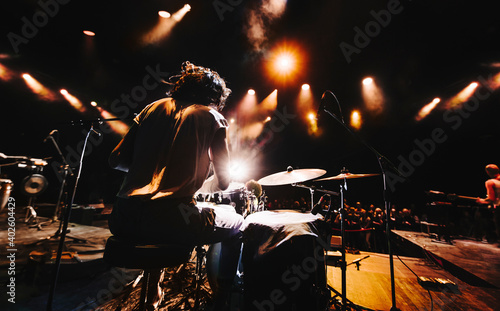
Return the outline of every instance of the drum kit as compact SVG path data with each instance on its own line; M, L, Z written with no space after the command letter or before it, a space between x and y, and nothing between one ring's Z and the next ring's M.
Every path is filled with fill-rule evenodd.
M381 174L355 174L343 169L339 175L318 179L326 174L326 170L313 168L307 169L294 169L288 166L287 170L266 176L257 181L251 180L245 184L235 182L231 183L228 189L217 194L198 194L199 207L209 204L216 208L226 207L225 209L233 207L234 211L244 216L245 220L242 230L244 236L259 236L262 241L249 241L247 246L243 247L242 258L246 258L245 272L237 273L243 275L252 270L253 276L244 281L245 291L251 293L261 290L255 275L261 275L262 265L257 269L252 268L255 257L265 250L276 248L268 246L271 241L287 240L282 235L304 235L315 235L314 231L308 232L311 222L319 221L326 223L328 216L332 211L332 200L327 205L329 210L320 212L321 215L317 215L317 209L322 199L315 206L313 200L315 191L323 193L323 196L340 196L341 205L339 209L341 222L342 259L339 263L342 270L342 294L327 284L326 279L327 270L317 269L315 279L320 281L312 285L328 301L318 308L327 310L334 305L343 311L348 306L355 306L352 302L348 301L345 295L346 291L346 267L344 237L343 195L347 188L347 180L371 177ZM311 213L304 214L294 210L279 210L267 211L265 207L266 196L262 187L288 185L309 189L311 194ZM341 181L340 192L323 189L322 187L308 186L302 183L307 182ZM287 252L274 269L267 270L263 274L277 273L285 261L290 257L297 256L296 251L283 247L281 252ZM315 232L324 241L329 241L328 236L332 231L327 229L322 232ZM301 254L307 249L313 248L306 245L298 245L298 241L292 246L301 248ZM302 258L303 262L318 255L311 253ZM322 250L327 251L330 247L329 243L322 243ZM286 230L298 230L299 233L290 233ZM341 302L331 296L333 291L333 297L342 297ZM257 293L252 299L254 301L260 297ZM261 237L267 234L275 235L264 238ZM317 228L328 228L326 224ZM317 244L316 240L308 243ZM254 252L250 256L248 252Z
M13 162L5 165L15 165L20 168L28 170L29 174L20 181L20 193L28 198L28 203L24 208L26 212L24 223L27 223L30 228L36 228L41 229L41 226L45 224L40 222L39 221L35 206L36 198L44 192L48 186L48 180L42 173L48 163L45 159L32 158L25 156L8 156L2 153L1 152L0 158L4 159L13 160ZM14 182L9 179L1 179L1 198L0 213L4 208L6 203L14 187Z

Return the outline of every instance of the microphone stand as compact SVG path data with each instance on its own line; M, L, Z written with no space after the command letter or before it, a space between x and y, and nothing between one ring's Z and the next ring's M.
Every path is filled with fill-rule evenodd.
M62 170L63 172L63 178L61 184L61 186L57 201L55 211L54 209L53 221L56 221L58 219L58 215L60 211L61 206L61 202L64 191L64 189L66 185L68 174L72 176L74 174L73 173L69 165L63 155L57 143L53 137L51 134L49 137L56 149L59 155L63 162ZM55 235L56 237L60 234L61 226L62 225L60 225L58 230Z
M81 154L77 176L75 182L73 191L70 203L67 207L65 211L63 222L63 227L61 232L54 270L54 273L51 285L47 304L46 309L48 311L52 311L52 305L60 267L62 254L71 212L76 192L82 169L83 159L85 152L87 143L91 132L97 133L98 135L102 135L95 131L92 124L85 138L84 143Z
M404 177L399 171L386 157L381 154L374 148L366 142L350 128L346 125L343 119L339 119L336 115L326 109L326 105L320 104L320 108L328 114L339 123L353 136L372 152L374 153L377 158L383 177L383 196L386 214L386 235L387 239L389 256L392 302L392 306L390 310L393 311L399 310L396 306L395 281L394 276L394 268L393 255L391 245L390 211L390 207L389 190L387 186L387 172L389 167L400 176ZM323 100L327 92L333 96L337 103L341 112L340 105L335 95L330 91L326 91L322 98ZM342 200L340 204L344 204ZM341 244L345 244L343 240Z

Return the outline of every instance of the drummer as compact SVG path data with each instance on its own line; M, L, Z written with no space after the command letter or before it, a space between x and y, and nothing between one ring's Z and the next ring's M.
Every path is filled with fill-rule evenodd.
M111 154L109 161L113 168L127 172L125 179L117 197L109 222L110 231L120 238L151 243L172 243L192 245L207 244L222 241L220 271L217 282L219 290L216 299L216 310L226 310L232 282L236 273L241 245L239 229L244 221L240 214L218 213L209 208L197 209L193 196L200 187L211 193L226 189L230 183L229 168L229 157L226 137L227 121L220 113L231 90L227 88L224 80L213 70L185 62L182 66L181 74L173 81L173 88L168 97L149 104L134 120L134 124ZM161 287L156 297L148 297L155 308L161 298ZM155 274L151 279L150 286L157 286L161 276ZM205 180L212 166L215 172L210 179Z

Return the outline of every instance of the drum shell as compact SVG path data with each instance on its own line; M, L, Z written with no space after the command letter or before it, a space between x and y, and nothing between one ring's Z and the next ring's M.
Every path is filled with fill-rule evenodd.
M316 236L296 236L266 254L258 255L260 242L245 238L242 256L244 275L244 294L245 310L281 310L285 311L294 310L324 310L327 301L322 290L326 288L325 258L323 248L316 241Z

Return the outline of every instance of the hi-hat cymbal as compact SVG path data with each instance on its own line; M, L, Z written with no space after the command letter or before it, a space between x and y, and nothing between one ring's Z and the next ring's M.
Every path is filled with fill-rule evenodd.
M268 186L283 185L303 182L309 180L320 177L326 173L326 170L320 169L299 169L293 170L290 166L287 171L276 173L262 178L257 182L264 186Z
M335 176L319 179L314 181L319 181L336 180L351 179L368 177L380 175L381 174L360 174L346 173L342 173L340 174Z

